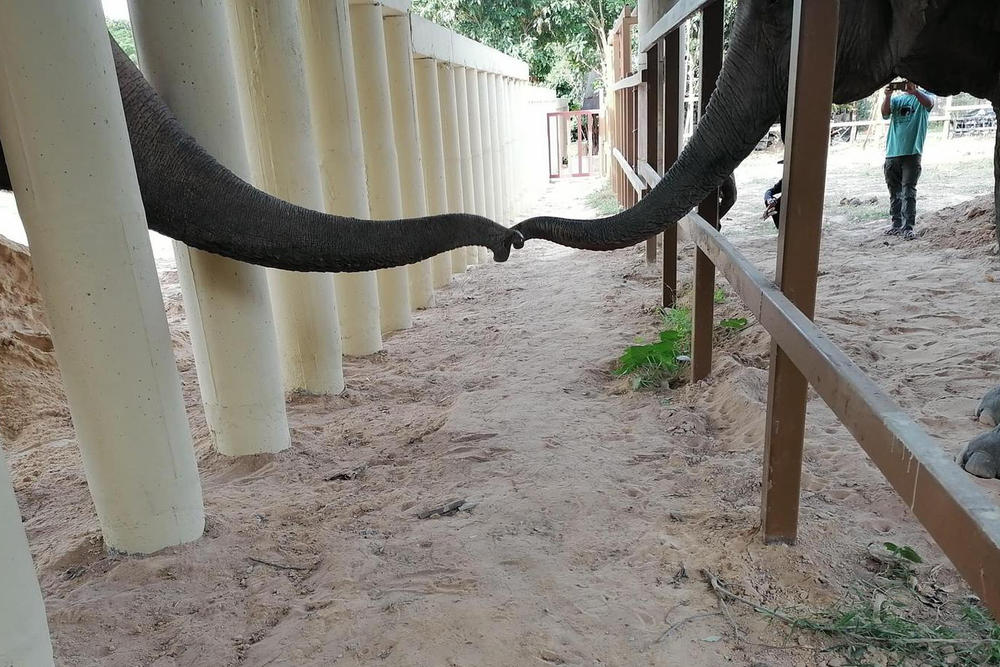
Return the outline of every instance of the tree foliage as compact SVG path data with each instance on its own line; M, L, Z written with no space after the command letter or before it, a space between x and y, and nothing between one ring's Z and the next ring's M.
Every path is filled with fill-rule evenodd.
M134 62L137 61L136 50L131 26L128 21L120 19L110 19L106 21L108 30L112 36L123 50Z
M414 11L430 20L529 63L529 74L534 81L541 81L556 88L558 94L579 98L584 78L589 72L601 71L607 33L625 4L625 0L414 0L412 7Z

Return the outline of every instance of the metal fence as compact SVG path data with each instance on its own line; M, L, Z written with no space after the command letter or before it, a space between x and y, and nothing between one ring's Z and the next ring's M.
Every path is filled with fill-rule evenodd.
M775 282L770 281L718 232L718 197L713 194L682 222L696 245L691 375L695 382L711 373L715 275L718 268L772 337L761 506L762 533L766 543L792 543L796 539L808 385L812 386L844 424L960 572L994 614L1000 615L1000 511L928 434L877 386L813 323L827 157L831 134L830 118L839 16L839 1L795 0L788 108L796 110L785 143L784 188ZM646 62L631 72L624 26L636 15L626 7L611 34L616 82L611 116L615 129L611 181L619 202L626 207L653 188L677 158L683 142L685 52L680 28L695 12L702 12L701 101L708 102L723 62L723 0L674 0L638 40ZM677 289L677 232L674 226L663 233L663 306L674 306ZM655 259L655 238L646 251Z

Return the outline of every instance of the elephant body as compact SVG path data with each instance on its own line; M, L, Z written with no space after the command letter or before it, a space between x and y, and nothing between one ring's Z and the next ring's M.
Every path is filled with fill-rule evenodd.
M182 127L129 58L111 38L111 46L148 227L187 245L245 262L294 271L345 272L370 270L410 264L459 247L482 245L492 250L497 261L505 261L512 245L520 246L517 233L478 215L450 214L407 220L371 221L331 215L298 207L255 189L217 162ZM11 177L0 145L0 189L11 190Z

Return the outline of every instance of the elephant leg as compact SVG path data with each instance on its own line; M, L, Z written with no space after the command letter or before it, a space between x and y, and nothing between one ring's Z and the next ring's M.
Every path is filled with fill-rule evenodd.
M1000 476L1000 427L972 439L960 456L959 461L963 469L967 472L978 477L990 479Z
M982 423L989 426L995 426L1000 425L1000 385L986 394L979 405L975 413L975 418Z
M995 184L994 191L994 203L995 207L994 212L997 241L998 243L998 255L1000 255L1000 101L993 101L994 110L998 123L995 133L995 144L994 167Z

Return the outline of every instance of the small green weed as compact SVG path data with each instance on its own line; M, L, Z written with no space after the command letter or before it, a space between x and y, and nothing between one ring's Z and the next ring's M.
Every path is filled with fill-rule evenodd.
M679 335L678 342L678 354L682 355L686 355L690 353L690 347L692 332L691 308L687 307L677 307L661 309L659 311L663 328L666 330L676 331Z
M723 287L717 286L714 292L713 299L715 304L721 304L725 302L727 298L727 294Z
M748 318L740 317L738 318L727 318L720 321L718 326L724 329L736 331L742 330L748 326Z
M677 347L681 335L675 330L666 330L659 333L660 342L629 346L619 360L619 364L615 371L619 375L633 375L631 384L633 389L639 389L652 386L659 386L666 377L676 372L680 366Z
M622 209L611 190L606 184L598 189L593 191L586 196L585 201L586 205L596 211L598 215L603 216L611 215L619 213Z
M934 666L957 665L1000 665L1000 627L974 598L964 597L959 600L949 600L941 588L930 598L920 591L937 587L918 584L916 566L924 561L912 547L885 542L883 546L888 555L869 552L877 560L890 566L873 579L860 582L838 602L827 608L806 612L767 608L731 591L714 574L702 572L721 600L739 602L794 629L828 636L834 643L826 650L841 653L851 666L873 664L872 651L884 652L890 665L915 663Z
M663 385L664 380L676 379L683 362L680 358L690 353L691 321L689 308L660 309L662 328L658 342L635 345L628 347L621 357L615 370L616 375L631 375L631 388L635 390Z

